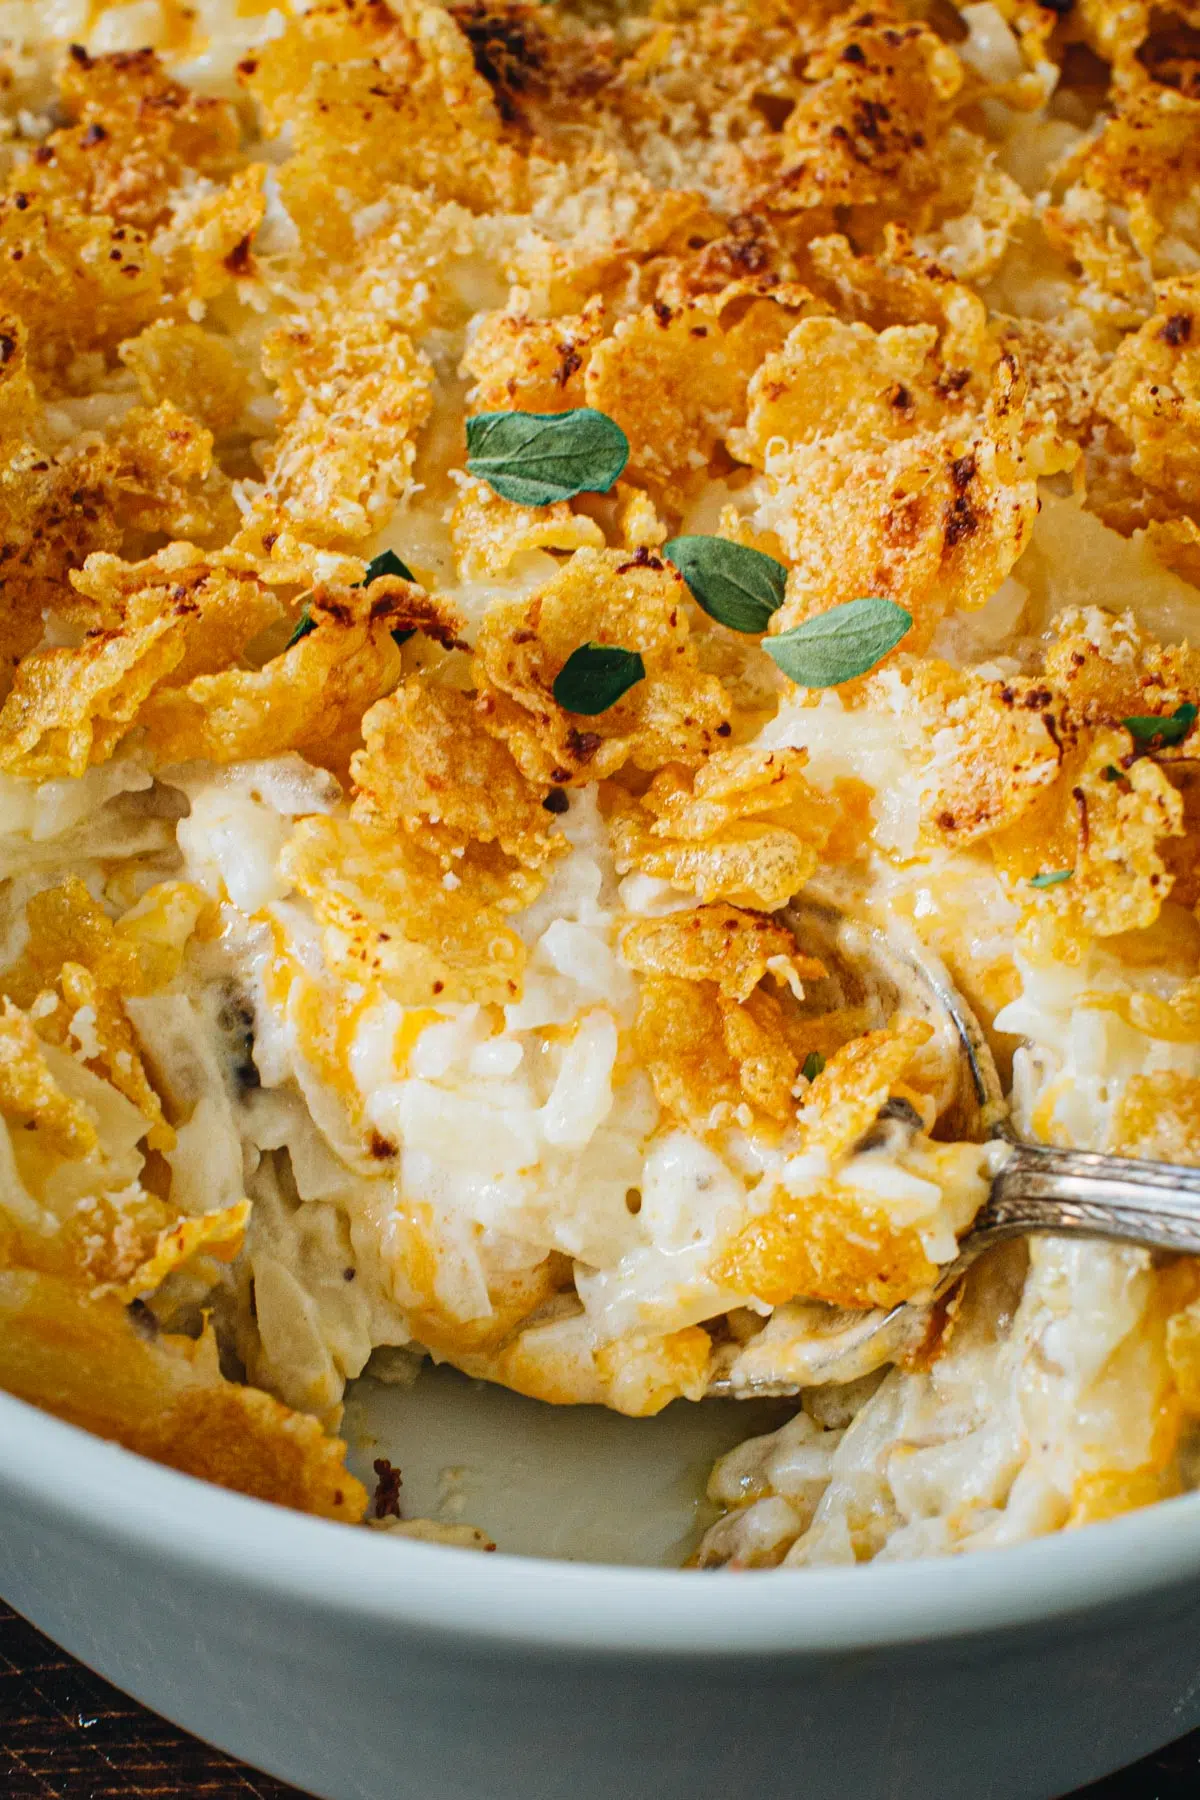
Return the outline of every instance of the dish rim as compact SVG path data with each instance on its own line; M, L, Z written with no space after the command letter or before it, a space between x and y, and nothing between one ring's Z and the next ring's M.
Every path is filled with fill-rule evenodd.
M54 1525L176 1567L182 1584L203 1577L347 1621L524 1649L685 1658L845 1652L965 1637L1065 1618L1200 1574L1200 1492L1161 1502L1116 1520L998 1550L864 1567L751 1572L725 1579L691 1571L471 1553L405 1539L381 1545L378 1536L251 1499L154 1463L0 1392L0 1508L7 1494L35 1508Z

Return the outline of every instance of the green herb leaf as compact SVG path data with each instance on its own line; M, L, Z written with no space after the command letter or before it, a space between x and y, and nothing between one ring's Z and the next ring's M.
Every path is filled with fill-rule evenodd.
M1044 889L1054 887L1068 881L1075 872L1073 868L1042 873L1030 878L1029 885L1037 889Z
M1112 764L1108 764L1101 770L1102 778L1108 782L1114 782L1119 781L1124 778L1120 769Z
M1195 703L1185 702L1178 707L1174 713L1168 716L1136 716L1125 718L1122 722L1137 742L1146 743L1156 740L1163 746L1176 745L1185 739L1197 718L1199 710Z
M802 1075L811 1083L824 1069L826 1065L826 1058L819 1052L815 1051L808 1054L802 1066Z
M525 506L547 506L586 491L607 493L625 468L629 453L628 439L618 425L603 412L586 407L555 414L536 414L518 411L482 413L467 419L468 471L483 478L501 497Z
M375 556L367 563L361 585L365 587L384 576L398 577L410 582L416 581L413 573L393 550L386 549Z
M752 548L717 536L691 535L671 539L664 547L665 554L679 571L700 607L711 617L731 629L746 633L761 633L767 629L771 616L783 602L787 571L777 560Z
M812 688L833 687L868 672L899 643L912 627L912 616L906 609L885 598L867 597L840 604L779 635L765 639L762 646L789 678L799 685Z
M645 676L644 661L638 652L607 644L586 643L574 650L563 666L553 684L554 698L565 710L588 716L599 714L610 707Z
M307 598L303 604L296 624L284 648L289 649L317 628L310 614L311 601Z

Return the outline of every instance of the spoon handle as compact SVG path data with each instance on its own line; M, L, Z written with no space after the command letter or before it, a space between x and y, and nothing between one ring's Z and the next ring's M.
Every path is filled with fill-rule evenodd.
M1097 1152L1015 1143L961 1249L975 1251L1002 1239L1035 1232L1106 1239L1200 1256L1200 1169L1120 1157Z

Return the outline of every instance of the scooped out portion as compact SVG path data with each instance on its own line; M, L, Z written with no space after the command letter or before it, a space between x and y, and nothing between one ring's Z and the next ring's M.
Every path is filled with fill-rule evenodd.
M795 899L815 895L941 958L985 1026L1026 1136L1200 1163L1200 654L1192 422L1193 219L1128 148L1174 169L1197 106L1129 44L1055 14L1017 32L989 5L937 23L900 5L866 15L742 0L595 22L564 7L350 2L229 21L223 7L163 8L155 47L123 43L120 7L72 43L31 17L11 57L0 235L0 514L0 1383L22 1397L196 1475L349 1522L369 1507L336 1438L348 1381L429 1357L550 1404L598 1404L641 1418L723 1383L790 1382L831 1313L928 1298L987 1192L999 1153L963 1108L956 1037L919 994L837 966ZM1131 1250L1044 1242L992 1254L940 1305L902 1367L804 1392L793 1419L722 1460L703 1565L843 1562L1002 1543L1121 1511L1189 1485L1200 1393L1200 1278ZM1115 68L1109 113L1074 88L1083 38Z

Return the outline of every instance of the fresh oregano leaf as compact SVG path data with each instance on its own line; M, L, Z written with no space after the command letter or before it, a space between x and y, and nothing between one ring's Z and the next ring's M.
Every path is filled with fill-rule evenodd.
M807 1055L802 1066L802 1073L806 1080L813 1081L824 1069L826 1065L826 1059L818 1050Z
M305 637L316 628L310 613L311 599L304 600L297 622L284 648L289 649Z
M1045 889L1054 887L1068 881L1075 872L1073 868L1042 873L1030 878L1029 885L1037 889Z
M362 586L369 586L376 580L385 576L398 577L412 583L416 579L412 572L393 550L386 549L372 558L366 565Z
M624 470L629 454L629 442L620 427L603 412L586 407L555 414L537 414L519 411L482 413L467 418L468 471L483 478L501 497L525 506L546 506L584 492L607 493Z
M665 554L679 571L700 607L711 617L731 629L746 633L763 633L768 627L770 618L783 602L787 571L776 559L747 546L717 536L691 535L671 539L664 547Z
M585 643L572 652L553 683L554 698L566 711L592 716L607 710L646 675L643 660L638 652L607 644Z
M1195 703L1185 702L1178 707L1174 713L1165 717L1151 716L1136 716L1125 718L1122 722L1135 740L1141 743L1149 743L1156 740L1163 746L1176 745L1185 739L1198 716L1198 709Z
M869 671L901 641L913 624L911 613L894 602L880 597L867 597L842 603L775 637L764 638L763 647L782 670L796 684L812 688L834 687Z

